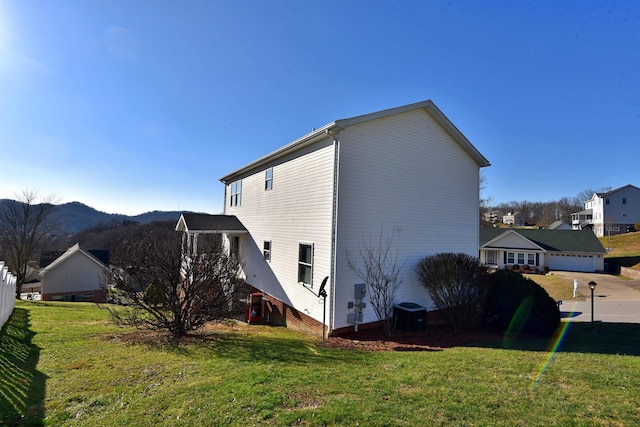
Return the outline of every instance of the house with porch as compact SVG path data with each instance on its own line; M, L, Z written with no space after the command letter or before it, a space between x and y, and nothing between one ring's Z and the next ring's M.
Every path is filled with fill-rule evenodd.
M477 256L479 233L479 169L490 165L488 161L454 125L431 100L331 122L220 178L225 187L223 216L200 217L196 221L207 221L206 229L222 233L230 249L238 251L244 261L243 272L246 280L261 297L262 320L302 329L337 331L378 321L358 277L348 266L347 253L357 253L365 245L379 242L382 235L402 264L401 283L396 302L410 301L431 309L435 308L414 271L415 264L424 257L442 252L460 252ZM176 228L190 235L188 241L207 230L195 230L186 214ZM228 221L229 216L238 221L232 228L217 221ZM453 222L451 212L457 212Z
M522 226L526 225L526 221L523 214L519 212L508 212L507 214L502 217L502 222L505 224L514 226Z
M628 185L606 192L594 193L590 199L584 202L584 210L572 214L572 226L573 230L591 229L596 236L601 237L608 235L624 233L634 230L634 225L640 222L640 188L632 185Z
M545 229L517 229L483 228L480 231L480 260L485 265L496 268L510 268L516 265L537 271L554 270L590 272L604 271L604 257L606 251L595 235L589 230L580 231Z

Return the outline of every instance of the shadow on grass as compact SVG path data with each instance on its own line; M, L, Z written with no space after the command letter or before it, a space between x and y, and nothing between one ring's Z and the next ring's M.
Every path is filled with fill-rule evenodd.
M611 257L606 259L606 262L617 265L623 267L632 267L640 263L640 256L628 256L626 257Z
M331 362L332 360L343 361L348 357L356 362L367 356L356 353L345 356L345 353L328 351L319 348L313 340L302 339L296 336L292 337L287 337L291 332L284 327L262 325L256 330L251 328L229 329L218 331L209 331L205 333L195 333L175 340L169 333L156 331L139 331L102 336L111 339L117 339L130 345L144 345L150 348L167 351L186 356L204 357L208 354L244 362L277 362L294 365L306 366L310 364Z
M473 347L512 349L531 351L551 351L555 349L559 352L589 353L640 356L640 324L632 323L611 323L597 322L592 330L590 322L562 322L560 327L554 336L550 338L543 338L527 336L510 339L505 339L501 341L477 343L472 345Z
M41 349L32 343L32 339L35 334L29 328L29 312L21 308L15 308L11 316L0 331L0 425L10 426L25 425L35 426L44 425L45 410L44 405L46 376L36 370Z

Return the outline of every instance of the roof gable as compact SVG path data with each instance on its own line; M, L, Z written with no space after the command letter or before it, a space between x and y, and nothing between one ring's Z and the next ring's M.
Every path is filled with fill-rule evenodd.
M503 231L480 246L484 248L499 248L522 249L544 250L540 246L513 230L498 229Z
M69 259L76 254L80 254L88 258L98 266L104 269L106 265L91 253L82 249L78 242L60 256L52 262L42 270L41 274L45 274L49 271L54 269L60 265L64 263Z
M611 190L607 192L601 193L596 193L597 196L601 198L607 197L615 193L625 190L629 189L630 190L635 190L639 192L640 192L640 188L630 184Z
M219 179L224 183L236 179L240 176L267 163L313 143L329 137L334 138L335 133L350 126L418 109L424 109L467 154L481 167L491 166L489 162L471 143L430 99L419 102L350 118L337 120L322 127L292 142Z

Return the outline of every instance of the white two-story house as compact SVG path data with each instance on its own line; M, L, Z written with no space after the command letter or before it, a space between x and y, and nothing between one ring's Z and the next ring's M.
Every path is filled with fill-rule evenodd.
M241 224L225 232L231 247L243 256L246 281L263 295L263 320L295 327L321 330L324 321L329 332L352 327L354 320L352 303L361 280L347 265L347 252L357 252L366 243L377 243L381 234L392 239L392 250L403 264L397 302L410 301L434 309L426 291L419 282L413 266L423 257L443 252L460 252L477 256L479 236L479 168L490 165L487 160L430 100L332 122L268 154L221 178L226 187L224 217L234 216ZM362 324L377 321L371 305L367 304L362 313ZM327 297L325 305L318 292L325 277Z
M573 230L581 230L587 228L592 228L596 236L600 237L611 234L619 234L631 231L636 223L640 222L640 188L631 185L627 185L604 193L594 193L590 199L584 202L584 210L576 213L572 213L572 226Z

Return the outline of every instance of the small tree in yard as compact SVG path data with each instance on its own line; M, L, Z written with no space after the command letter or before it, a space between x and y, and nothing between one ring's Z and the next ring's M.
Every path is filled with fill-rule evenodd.
M477 327L482 319L482 306L487 290L487 286L485 276L486 270L480 263L479 259L463 253L441 253L421 259L416 267L416 271L423 285L427 290L436 307L444 312L454 329L472 329Z
M379 321L382 321L383 331L386 336L391 336L393 332L392 311L398 288L402 282L399 276L403 265L398 262L397 254L392 251L393 234L385 239L382 227L377 242L364 242L356 255L352 252L347 251L347 261L349 268L355 272L358 277L366 283L368 291L369 300Z
M11 270L16 275L16 298L19 298L24 283L30 272L30 262L36 259L43 245L57 229L51 217L56 199L52 195L41 199L36 191L30 190L25 190L20 194L16 194L16 200L6 200L0 206L0 248Z
M154 330L167 330L175 337L183 336L211 321L230 317L238 307L239 297L245 294L244 282L238 278L241 263L234 255L227 252L219 239L205 245L199 241L200 254L188 256L182 253L180 234L172 230L148 229L140 236L122 241L116 250L107 274L109 299L116 305L105 305L114 320L119 324Z

